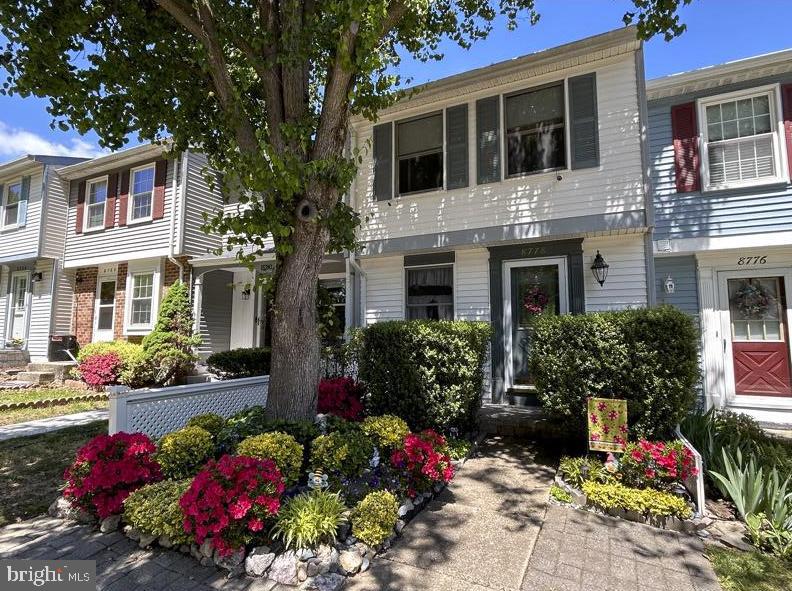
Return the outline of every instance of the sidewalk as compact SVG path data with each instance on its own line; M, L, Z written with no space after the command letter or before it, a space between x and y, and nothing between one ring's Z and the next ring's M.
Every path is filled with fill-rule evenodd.
M0 441L21 437L31 436L89 423L101 420L108 420L109 412L104 410L93 410L84 412L47 418L4 426L0 428Z

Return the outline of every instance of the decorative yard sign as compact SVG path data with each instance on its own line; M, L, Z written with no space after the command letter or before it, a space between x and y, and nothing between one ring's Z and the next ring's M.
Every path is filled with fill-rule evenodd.
M589 450L594 451L614 452L622 453L625 448L628 430L627 425L627 401L622 399L588 398L588 416Z

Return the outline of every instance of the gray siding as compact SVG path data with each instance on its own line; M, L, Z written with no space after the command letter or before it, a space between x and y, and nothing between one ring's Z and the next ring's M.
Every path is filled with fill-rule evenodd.
M666 257L656 257L654 261L655 265L655 289L658 304L669 304L675 306L689 314L698 317L699 313L699 304L697 282L697 270L695 256ZM670 275L674 281L675 289L674 294L666 294L664 287L665 280Z
M202 342L198 349L199 355L204 358L214 352L224 351L230 349L231 325L232 316L231 309L231 304L233 296L233 273L225 271L212 271L203 275L203 288L201 302L201 312L199 330Z
M651 180L655 213L654 240L675 239L741 235L792 230L792 186L789 182L779 185L704 193L699 192L677 193L675 185L674 156L670 110L672 105L685 103L704 97L776 83L792 83L792 73L784 76L719 87L707 91L649 102L649 127ZM782 166L786 169L787 163L783 161Z
M221 245L221 236L206 234L201 228L204 222L203 213L211 214L224 206L219 186L215 185L214 191L210 188L204 177L204 169L207 165L207 158L200 153L188 152L186 156L187 162L186 179L180 179L185 184L185 201L182 252L187 255L198 256L206 254Z
M55 259L61 259L64 253L68 212L68 196L69 184L60 178L53 166L48 166L45 172L45 179L46 195L44 201L44 213L42 217L41 248L40 256Z
M30 185L27 209L26 222L24 226L0 231L0 259L10 260L37 257L39 252L39 235L42 206L44 167L39 165L19 174L0 177L0 184L7 185L16 181L23 176L30 176Z
M31 361L46 361L48 357L48 344L51 325L53 296L53 272L55 268L55 261L47 259L39 259L36 263L34 270L42 273L42 280L32 284L27 346Z

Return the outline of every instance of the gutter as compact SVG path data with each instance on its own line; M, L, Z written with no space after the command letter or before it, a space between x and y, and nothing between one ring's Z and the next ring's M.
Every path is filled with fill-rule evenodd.
M179 281L183 284L185 270L183 264L174 257L175 251L176 232L175 227L177 190L178 184L178 178L177 169L180 163L185 159L183 155L178 157L174 164L172 183L172 202L170 216L170 235L168 260L178 267L179 271ZM184 184L184 177L182 177L182 189Z

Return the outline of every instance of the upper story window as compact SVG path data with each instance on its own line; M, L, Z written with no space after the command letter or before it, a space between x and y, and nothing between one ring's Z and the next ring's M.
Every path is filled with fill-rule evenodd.
M565 115L564 84L559 84L504 97L505 123L507 158L507 176L527 174L562 168L566 167Z
M760 92L752 91L709 98L699 101L700 120L704 122L702 126L703 148L704 153L702 158L704 187L710 189L726 188L780 181L782 167L777 108L776 88L764 88Z
M439 112L434 114L397 123L396 145L398 160L398 194L404 194L439 189L443 188L443 113Z
M19 224L20 204L22 197L22 183L20 181L8 185L3 210L2 227L7 228L15 227Z
M411 268L406 269L407 297L406 303L407 319L453 320L454 316L453 285L453 266L449 265Z
M133 170L131 176L131 204L129 216L129 222L142 221L152 219L152 208L154 187L155 171L155 166L147 166L149 167Z
M105 224L105 211L107 196L108 182L106 178L105 179L95 180L87 182L87 196L85 212L85 222L84 226L88 230L104 228Z

